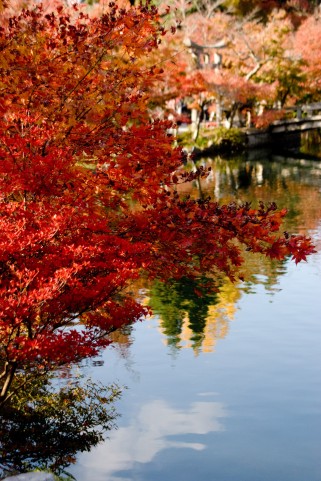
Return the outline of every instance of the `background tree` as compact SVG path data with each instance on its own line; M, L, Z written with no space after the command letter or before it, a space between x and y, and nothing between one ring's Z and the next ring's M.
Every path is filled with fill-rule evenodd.
M184 103L194 106L196 122L204 118L204 110L210 107L216 121L220 124L226 115L228 121L227 125L232 125L235 112L242 113L239 117L243 126L246 121L244 113L252 113L251 119L255 127L265 127L285 113L279 109L310 100L318 100L318 50L312 46L318 44L318 12L316 6L302 1L285 2L229 2L229 8L226 2L205 2L201 8L190 8L194 3L180 2L178 8L179 28L175 36L175 41L167 46L176 65L176 69L168 68L169 73L175 71L171 78L172 84L181 87L170 89L174 97L177 90L181 93L175 98L182 100L182 95L185 95ZM235 9L242 6L249 8L248 15L235 15ZM307 38L312 35L313 40L307 44Z
M294 51L303 64L303 70L305 77L305 82L301 82L301 96L304 101L319 101L321 94L321 79L320 56L321 26L321 18L320 13L309 17L303 22L296 32L294 42Z

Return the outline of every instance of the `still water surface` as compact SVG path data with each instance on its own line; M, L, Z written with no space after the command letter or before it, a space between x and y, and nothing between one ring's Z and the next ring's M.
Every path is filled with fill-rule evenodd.
M216 296L204 294L200 301L194 294L194 287L185 282L170 287L155 285L141 292L155 309L155 316L117 337L119 342L105 352L98 367L87 366L86 371L93 377L107 383L115 381L128 387L117 407L121 415L118 421L119 429L110 433L110 438L88 453L79 454L77 463L68 470L80 481L314 481L321 481L321 254L317 253L307 262L297 266L292 262L274 263L260 258L250 259L246 266L247 282L234 286L224 279ZM211 176L200 185L196 183L191 195L212 195L226 201L234 199L276 201L280 207L288 206L290 214L285 229L312 235L317 245L321 246L321 162L279 158L270 159L264 158L224 160L220 158L205 161L213 167Z

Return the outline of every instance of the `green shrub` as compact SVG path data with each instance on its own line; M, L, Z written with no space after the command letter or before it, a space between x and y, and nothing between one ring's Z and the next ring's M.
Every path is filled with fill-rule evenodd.
M185 132L178 135L178 144L188 149L195 147L202 150L210 148L218 152L233 152L243 150L246 144L246 136L244 132L237 128L228 129L224 127L216 127L218 128L206 129L201 129L197 141L193 141L191 132Z
M219 127L211 130L213 145L223 148L226 148L226 150L240 150L245 147L246 141L246 136L244 132L237 128L232 128L228 129L224 127Z

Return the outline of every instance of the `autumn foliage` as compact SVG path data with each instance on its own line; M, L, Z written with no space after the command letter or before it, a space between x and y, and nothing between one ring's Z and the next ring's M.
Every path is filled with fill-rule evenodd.
M163 280L223 271L233 279L242 263L242 247L280 260L291 254L297 263L314 250L309 240L300 236L278 236L278 230L285 212L276 210L275 206L254 208L249 205L220 205L208 199L200 201L180 198L174 189L177 184L190 181L195 175L182 169L182 154L168 134L169 123L150 120L148 94L159 72L153 67L144 66L143 58L157 47L164 32L156 8L150 5L120 10L112 3L107 13L91 19L84 13L81 6L48 8L38 3L12 16L6 7L1 11L0 48L0 170L0 257L1 280L0 357L1 378L0 401L4 402L29 379L27 375L19 377L20 372L38 373L97 354L99 349L109 344L108 333L122 325L133 322L148 312L130 294L126 287L142 274ZM204 170L196 175L207 175Z

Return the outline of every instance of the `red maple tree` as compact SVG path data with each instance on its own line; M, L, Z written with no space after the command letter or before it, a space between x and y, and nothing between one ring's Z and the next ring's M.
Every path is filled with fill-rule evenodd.
M302 95L304 101L320 101L321 83L320 52L321 30L321 20L320 15L315 14L308 17L301 25L295 34L294 45L295 54L300 57L303 62L303 67L302 69L305 75L305 82L301 84L303 94Z
M148 92L159 73L156 68L144 66L143 58L157 46L164 32L156 8L147 2L146 6L121 10L111 2L108 12L94 18L87 17L80 6L50 8L37 3L11 17L5 5L1 12L0 45L0 159L0 247L0 363L1 373L0 404L4 403L34 375L93 355L109 343L108 334L123 324L134 322L148 312L125 288L142 274L165 280L220 270L233 278L242 262L241 243L246 249L280 259L291 254L297 262L313 251L310 240L303 237L279 237L277 232L285 212L278 212L274 205L256 210L250 206L220 205L209 200L181 200L175 190L175 185L192 179L193 175L182 169L182 152L172 146L173 140L167 133L169 123L149 120Z

